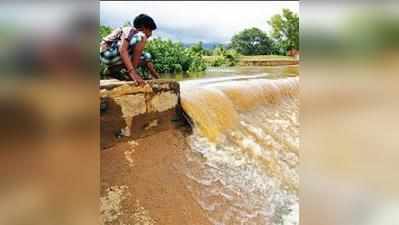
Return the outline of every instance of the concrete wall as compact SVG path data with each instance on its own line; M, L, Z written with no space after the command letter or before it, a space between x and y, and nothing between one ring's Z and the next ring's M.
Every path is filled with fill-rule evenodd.
M180 94L179 89L179 85L176 81L166 80L156 80L148 81L146 86L142 87L138 87L132 82L128 82L113 80L101 80L100 85L101 110L100 114L101 146L102 149L112 146L114 143L128 139L144 137L163 130L170 129L173 125L172 121L177 120L177 115L176 111L178 107L179 98Z

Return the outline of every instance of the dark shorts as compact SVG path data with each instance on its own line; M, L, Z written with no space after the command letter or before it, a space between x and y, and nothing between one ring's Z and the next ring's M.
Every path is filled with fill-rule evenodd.
M100 53L100 58L101 64L103 68L101 72L101 75L105 77L111 77L120 80L131 80L130 76L129 76L126 68L124 65L116 48L105 51L106 52ZM151 54L147 52L143 52L141 56L140 65L142 65L146 63L147 62L151 62L152 56L151 58ZM145 72L139 74L144 78L142 79L148 79L147 75Z

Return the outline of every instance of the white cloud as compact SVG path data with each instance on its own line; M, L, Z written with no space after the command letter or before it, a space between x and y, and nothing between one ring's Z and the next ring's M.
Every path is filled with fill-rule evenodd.
M206 2L163 2L147 1L143 2L127 1L120 2L110 1L100 2L100 23L116 27L122 25L125 21L134 19L134 17L140 13L145 13L153 17L159 28L153 35L175 39L185 42L194 42L198 41L211 42L228 42L234 34L246 28L257 27L265 31L269 31L269 27L266 22L270 17L281 12L283 8L288 8L297 13L299 12L299 2L291 1L270 1L260 2L256 1L252 2L248 1L239 2L235 1L229 2L225 1L221 2L210 1Z

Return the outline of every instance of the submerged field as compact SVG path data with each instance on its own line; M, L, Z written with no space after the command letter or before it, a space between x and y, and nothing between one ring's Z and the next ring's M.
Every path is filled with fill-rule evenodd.
M299 64L299 59L290 56L272 55L262 55L246 56L240 55L242 56L237 56L237 57L235 65L244 66L276 66L295 65ZM207 64L211 66L216 66L213 64L218 64L216 61L221 60L220 65L221 64L223 63L223 57L222 59L218 56L203 56L203 58L207 63Z
M240 60L248 61L250 60L257 61L271 61L282 60L293 61L297 60L295 58L290 56L272 55L258 55L254 56L242 56L241 55Z
M265 75L271 78L279 78L291 76L299 76L300 72L300 65L284 65L282 66L241 66L225 67L227 66L221 67L208 67L207 71L199 72L184 73L170 74L163 74L162 76L163 78L172 79L180 81L185 80L190 80L207 78L218 77L226 77L246 75Z
M278 66L295 65L299 64L299 60L293 57L288 56L268 55L262 55L258 56L241 56L239 60L239 65L242 66Z

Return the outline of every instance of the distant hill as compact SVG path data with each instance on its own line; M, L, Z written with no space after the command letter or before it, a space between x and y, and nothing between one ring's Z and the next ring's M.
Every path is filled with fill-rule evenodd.
M218 43L214 42L209 42L211 43L203 43L203 47L206 49L213 49L219 45L224 45L222 46L227 47L227 44ZM183 43L183 46L188 48L189 47L190 47L195 44L197 43Z

